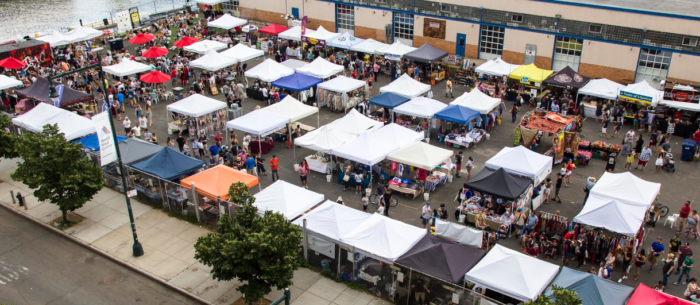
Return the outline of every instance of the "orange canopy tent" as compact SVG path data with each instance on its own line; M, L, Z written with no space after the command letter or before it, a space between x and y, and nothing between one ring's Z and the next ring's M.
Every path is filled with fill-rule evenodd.
M223 200L228 199L227 193L232 183L243 182L250 188L258 184L258 177L234 169L224 165L219 165L217 166L196 174L181 180L181 185L187 188L191 188L191 183L194 183L197 191L201 194L213 200L218 196Z
M575 120L572 116L572 118L565 117L560 115L559 114L550 112L544 117L554 122L556 122L564 125L565 126L574 121Z

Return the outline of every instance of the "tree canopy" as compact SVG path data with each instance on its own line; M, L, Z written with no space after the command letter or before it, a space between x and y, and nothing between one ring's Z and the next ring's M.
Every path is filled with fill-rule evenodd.
M19 141L19 136L9 131L9 129L12 125L10 119L3 115L0 115L0 143L3 143L0 146L0 157L10 159L19 157L18 153L17 148Z
M582 299L577 297L577 292L565 289L565 288L556 285L552 285L552 295L550 296L540 295L536 301L529 301L522 304L524 305L582 305Z

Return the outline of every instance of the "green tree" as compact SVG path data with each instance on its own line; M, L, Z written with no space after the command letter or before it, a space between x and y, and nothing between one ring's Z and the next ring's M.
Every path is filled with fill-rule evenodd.
M58 206L62 212L64 224L68 222L67 213L81 207L92 198L103 186L102 170L86 158L82 158L84 154L81 150L81 144L74 144L66 141L64 134L59 131L57 125L45 125L41 133L25 133L21 136L18 151L23 160L11 176L15 180L22 182L34 190L33 195L40 201L47 201Z
M242 206L234 217L221 217L218 224L218 233L211 233L199 238L195 245L195 258L204 264L212 267L213 278L222 281L237 279L244 284L236 289L244 294L247 304L253 304L270 292L273 286L280 290L292 285L293 272L300 267L299 255L300 251L299 245L302 237L300 228L284 218L282 214L266 211L262 216L253 204L255 200L245 184L239 182L231 185L228 195L231 201Z
M19 157L18 153L17 148L19 141L19 136L9 131L9 128L11 128L12 124L9 118L3 115L0 115L0 143L3 143L0 146L0 157L10 159Z
M522 304L524 305L582 305L582 299L577 297L577 292L565 289L565 288L556 285L552 285L552 295L550 296L540 295L536 301L529 301Z

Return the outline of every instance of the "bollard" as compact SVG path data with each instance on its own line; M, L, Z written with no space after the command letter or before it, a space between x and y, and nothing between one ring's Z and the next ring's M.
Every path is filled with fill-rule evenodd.
M18 192L16 196L18 203L19 206L24 206L23 198L20 192Z
M10 191L12 202L13 204L17 204L15 197L14 192L15 191L11 190Z

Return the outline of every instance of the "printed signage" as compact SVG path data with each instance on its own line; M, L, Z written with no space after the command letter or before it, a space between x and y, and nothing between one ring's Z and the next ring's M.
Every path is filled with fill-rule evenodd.
M529 84L530 80L529 82L529 77L522 77L520 81L520 83Z
M101 166L104 166L108 164L117 160L116 150L114 141L113 136L113 131L110 124L109 112L103 112L92 117L92 120L95 126L95 130L98 137L100 148Z
M643 102L645 103L652 104L653 98L649 96L646 96L625 91L620 91L619 96L628 99L635 101Z
M129 9L130 20L131 19L132 28L137 28L141 26L140 14L139 13L138 7L133 7Z

